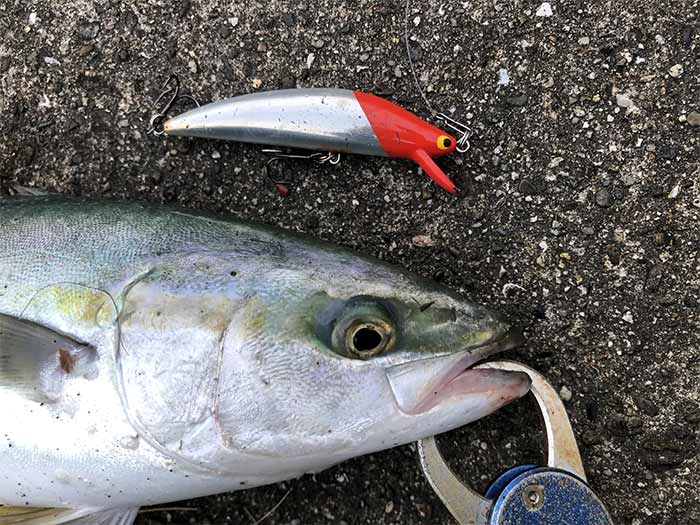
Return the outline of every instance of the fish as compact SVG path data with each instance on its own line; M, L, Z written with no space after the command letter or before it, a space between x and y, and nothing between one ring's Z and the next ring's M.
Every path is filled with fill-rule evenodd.
M166 135L195 137L226 140L312 150L410 159L419 164L428 176L450 193L457 193L457 187L433 159L453 152L459 144L455 137L421 119L414 114L383 98L364 92L340 89L318 88L299 88L268 91L238 96L207 104L166 120L162 128Z
M474 304L447 288L370 257L281 230L208 213L135 202L82 199L58 195L0 198L0 474L0 525L74 524L130 525L141 507L269 484L325 469L346 460L445 432L481 418L527 393L531 382L526 373L473 368L474 364L497 352L522 343L523 333L490 308Z

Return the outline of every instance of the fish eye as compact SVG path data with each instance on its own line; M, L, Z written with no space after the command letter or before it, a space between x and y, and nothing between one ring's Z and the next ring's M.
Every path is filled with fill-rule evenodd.
M340 299L332 301L321 311L316 315L316 335L330 350L345 358L361 360L367 360L390 351L394 348L400 332L397 322L398 316L394 305L390 301L380 298L363 295L359 295L346 299Z
M393 347L395 337L393 327L390 323L380 320L375 320L369 321L360 319L355 321L346 329L345 336L345 344L346 350L350 356L362 359L367 359L375 356Z
M438 137L437 142L437 147L441 150L445 150L449 149L452 145L453 142L451 138L445 135L442 135Z

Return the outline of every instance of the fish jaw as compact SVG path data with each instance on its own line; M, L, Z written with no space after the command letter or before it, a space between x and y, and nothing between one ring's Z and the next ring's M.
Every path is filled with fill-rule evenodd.
M468 412L471 407L494 407L486 413L492 412L504 405L523 396L529 391L530 383L529 375L523 373L484 369L471 369L477 362L495 353L516 347L522 342L522 334L517 330L511 330L498 339L474 349L466 350L442 357L429 358L387 368L387 377L399 410L406 415L419 415L439 410L447 405L462 404Z

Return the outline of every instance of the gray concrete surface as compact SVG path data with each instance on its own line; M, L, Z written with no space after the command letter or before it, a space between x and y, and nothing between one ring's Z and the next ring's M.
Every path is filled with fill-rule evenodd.
M697 1L551 1L552 17L536 17L541 1L413 1L410 30L417 66L432 103L467 120L475 131L472 151L440 162L465 192L460 198L446 194L405 161L354 157L333 168L290 162L279 167L291 191L284 200L262 176L265 158L252 146L145 136L150 107L167 75L178 72L186 89L204 102L260 89L301 86L357 88L384 95L425 116L429 116L409 75L402 39L403 4L393 0L233 1L1 0L0 13L0 186L31 185L71 194L175 202L273 224L352 247L442 281L480 302L498 306L527 329L528 345L509 354L543 371L565 395L593 488L603 497L619 525L694 524L700 522L698 441L700 420L699 308L700 170L700 26ZM420 475L412 446L353 460L323 473L274 486L183 503L197 510L144 513L138 523L252 524L291 492L264 524L448 524L452 520ZM455 469L482 491L500 470L522 461L539 461L542 449L533 404L522 401L493 416L440 439ZM500 68L508 70L510 85L497 86ZM416 235L429 236L432 246L415 246Z

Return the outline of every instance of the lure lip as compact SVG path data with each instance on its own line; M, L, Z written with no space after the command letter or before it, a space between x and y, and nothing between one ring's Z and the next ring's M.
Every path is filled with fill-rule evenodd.
M504 333L495 336L481 345L463 350L450 355L419 360L389 368L386 374L400 410L407 415L422 415L446 401L467 395L479 395L496 398L501 406L522 396L529 390L529 377L525 374L484 369L474 369L475 365L493 354L509 350L521 345L524 341L523 332L517 328L511 328ZM415 387L420 380L420 386Z

